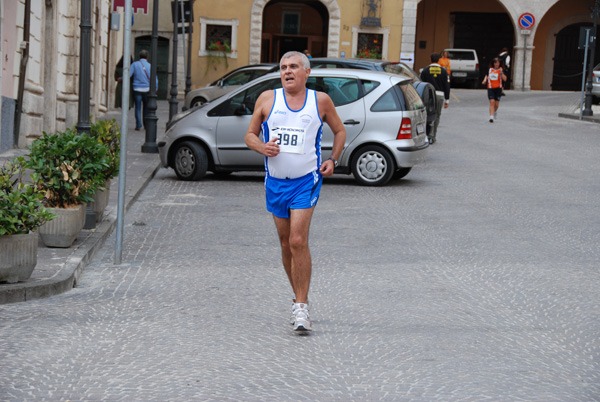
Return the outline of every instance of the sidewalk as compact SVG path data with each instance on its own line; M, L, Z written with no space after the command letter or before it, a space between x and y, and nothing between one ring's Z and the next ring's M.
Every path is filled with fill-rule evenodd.
M580 104L578 100L577 102L567 106L564 112L558 114L559 117L569 119L585 121L595 123L600 123L600 105L592 105L591 108L593 115L591 116L581 116L580 120Z
M38 257L37 264L30 278L26 281L13 284L0 283L0 304L19 302L47 297L65 292L76 286L80 276L95 254L102 246L116 227L118 195L118 177L112 180L110 190L110 198L101 222L97 223L96 228L88 230L82 230L72 247L63 249L59 248L48 248L39 240ZM130 109L128 117L126 182L124 207L126 212L157 171L160 165L158 154L141 153L141 148L145 141L145 131L135 131L135 122L134 109ZM157 101L157 142L164 133L169 114L169 106L168 101ZM15 156L27 154L25 149L15 149L0 154L0 163ZM106 114L102 119L115 119L120 124L122 119L121 108Z

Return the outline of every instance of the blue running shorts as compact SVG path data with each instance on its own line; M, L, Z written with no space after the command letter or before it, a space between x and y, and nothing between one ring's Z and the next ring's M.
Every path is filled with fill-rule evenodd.
M315 171L304 176L293 179L282 179L266 176L265 180L266 202L267 210L280 218L290 218L290 209L307 209L313 207L318 201L323 179L322 175L319 172Z

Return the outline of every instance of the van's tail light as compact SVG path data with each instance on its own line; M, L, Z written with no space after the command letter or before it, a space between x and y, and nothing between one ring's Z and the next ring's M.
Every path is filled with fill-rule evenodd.
M411 119L409 118L403 118L401 122L401 126L398 133L397 138L398 139L411 139L412 137L412 126Z
M480 64L476 63L476 70L479 70L479 65Z

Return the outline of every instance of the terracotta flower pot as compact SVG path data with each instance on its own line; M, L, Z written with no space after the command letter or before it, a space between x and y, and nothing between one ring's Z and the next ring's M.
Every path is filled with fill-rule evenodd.
M38 239L38 232L31 232L27 234L20 234L0 236L0 264L0 282L4 282L13 283L29 279L37 263Z

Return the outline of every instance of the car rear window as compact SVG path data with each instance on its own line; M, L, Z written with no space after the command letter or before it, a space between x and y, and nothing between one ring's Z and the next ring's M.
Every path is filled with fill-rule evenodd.
M418 93L410 83L405 81L395 85L387 91L375 102L371 108L371 111L376 112L401 111L417 110L425 107Z
M449 59L462 60L475 60L475 55L473 52L457 51L449 51L448 53L448 57Z

